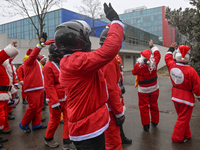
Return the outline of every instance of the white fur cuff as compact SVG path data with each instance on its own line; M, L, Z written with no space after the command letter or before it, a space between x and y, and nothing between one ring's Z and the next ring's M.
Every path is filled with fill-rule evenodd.
M4 50L8 55L9 56L12 58L14 58L19 52L13 45L9 44L5 49L4 47Z
M153 46L155 47L151 48L152 52L153 53L158 50L159 52L159 50L157 46Z

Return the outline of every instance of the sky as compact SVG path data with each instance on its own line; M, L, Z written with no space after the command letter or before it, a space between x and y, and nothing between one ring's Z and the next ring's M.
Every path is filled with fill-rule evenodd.
M145 6L148 8L146 9L163 6L168 6L173 9L177 9L181 7L183 8L183 11L186 7L190 7L191 9L191 5L189 4L189 0L100 0L103 9L103 4L105 1L108 5L109 1L118 14L122 14L126 8L127 9L143 6ZM62 4L62 8L64 8L75 12L80 13L78 9L74 6L80 6L82 0L66 0L66 2ZM24 19L20 16L8 17L3 17L3 12L1 7L0 10L0 24L3 24L7 23L21 19ZM57 7L52 10L58 9L58 7Z

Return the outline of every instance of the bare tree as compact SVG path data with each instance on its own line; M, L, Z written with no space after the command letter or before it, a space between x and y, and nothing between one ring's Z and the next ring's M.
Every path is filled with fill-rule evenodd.
M85 5L83 6L76 7L78 6L75 7L82 13L87 16L92 18L93 27L94 35L95 36L96 36L95 25L95 19L100 18L100 15L104 13L103 12L101 5L101 2L98 0L82 0L81 2Z
M2 1L6 3L2 3L1 7L2 7L4 12L7 16L11 16L20 15L27 19L28 16L29 20L28 21L33 25L36 31L38 38L41 36L45 25L44 20L46 16L47 12L49 12L51 8L55 6L59 7L63 1L64 0L4 0ZM32 16L36 16L38 20L39 24L39 27L36 26L36 24L33 19Z

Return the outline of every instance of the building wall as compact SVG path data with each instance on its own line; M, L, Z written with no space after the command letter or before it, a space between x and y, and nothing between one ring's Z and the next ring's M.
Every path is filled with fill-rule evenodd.
M14 40L17 40L18 44L18 46L17 48L19 51L20 52L13 61L15 65L22 64L22 60L25 55L27 50L30 48L34 48L39 41L38 40L38 39L25 40L23 39L15 39L7 38L7 34L5 33L1 33L0 36L0 49L3 49ZM137 58L140 57L140 50L135 49L135 50L120 49L119 54L122 58L124 68L122 69L125 71L130 71L132 70ZM165 66L164 58L166 51L169 48L154 44L156 47L157 45L161 53L161 60L158 66L158 69L164 66ZM90 36L90 38L92 45L92 50L95 50L99 48L100 47L99 42L99 38L97 37ZM41 50L40 54L43 55L48 56L48 47L50 46L46 46Z

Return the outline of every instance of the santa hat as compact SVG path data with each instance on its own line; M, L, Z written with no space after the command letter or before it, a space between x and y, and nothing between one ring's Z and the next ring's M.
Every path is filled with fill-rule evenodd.
M33 50L34 49L28 49L26 53L26 55L30 55Z
M146 58L147 58L148 61L150 61L151 53L151 51L147 49L142 51L141 50L141 55Z
M46 45L55 45L55 41L56 40L52 39L47 41L43 44Z
M45 55L41 55L40 57L40 61L41 61L47 58Z
M184 46L179 46L177 51L181 51L180 52L182 56L182 60L184 60L186 54L189 52L190 48L191 47L187 46L183 45Z

